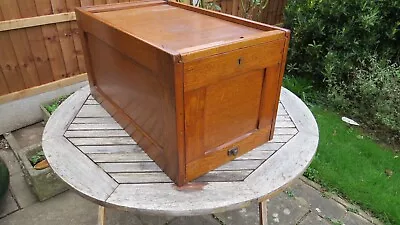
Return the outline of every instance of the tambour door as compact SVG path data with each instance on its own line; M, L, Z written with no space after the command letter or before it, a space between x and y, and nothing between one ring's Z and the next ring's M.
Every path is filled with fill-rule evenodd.
M190 62L184 64L184 90L185 122L186 176L189 181L245 153L269 140L277 107L279 86L280 63L282 58L283 40L277 40L272 42L233 51Z

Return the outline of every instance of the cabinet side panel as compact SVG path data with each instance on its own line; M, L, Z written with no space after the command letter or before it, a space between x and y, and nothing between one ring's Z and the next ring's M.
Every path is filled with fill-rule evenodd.
M147 67L121 52L112 46L96 37L95 34L86 33L88 53L90 59L90 63L92 75L95 81L95 85L92 92L102 105L115 119L135 140L144 150L171 179L178 183L179 175L176 128L175 88L174 77L174 57L164 52L158 52L152 60L157 64L157 71L152 68Z

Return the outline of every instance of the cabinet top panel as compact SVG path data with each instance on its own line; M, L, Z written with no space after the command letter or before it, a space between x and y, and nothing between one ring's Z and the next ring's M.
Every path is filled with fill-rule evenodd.
M239 42L267 36L270 31L279 30L272 26L264 25L217 13L173 2L155 1L143 1L135 3L120 4L88 8L94 17L118 29L130 34L159 48L171 52L184 53L197 51L231 43ZM281 30L281 34L286 33Z

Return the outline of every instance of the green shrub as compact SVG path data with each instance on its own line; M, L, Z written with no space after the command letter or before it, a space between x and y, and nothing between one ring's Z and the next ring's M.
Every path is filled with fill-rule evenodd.
M347 87L348 91L351 96L347 101L355 106L347 107L353 109L354 113L359 114L358 116L364 118L373 118L369 125L373 126L374 122L385 126L397 132L397 140L400 140L400 66L396 64L391 64L387 62L377 61L376 58L372 58L370 63L371 67L364 69L358 69L352 74L353 78L353 82Z
M320 83L330 87L351 81L351 72L365 64L365 60L372 55L377 55L395 62L399 62L400 52L400 1L384 0L345 0L293 0L288 2L285 12L285 27L293 30L288 59L288 67L292 68L295 75L309 76Z
M389 129L393 139L400 140L400 77L399 73L400 55L400 1L384 0L293 0L288 2L285 12L285 27L291 29L292 35L288 57L287 72L291 77L311 79L313 88L318 88L326 97L325 102L334 106L340 110L350 113L354 117L361 120L370 127Z

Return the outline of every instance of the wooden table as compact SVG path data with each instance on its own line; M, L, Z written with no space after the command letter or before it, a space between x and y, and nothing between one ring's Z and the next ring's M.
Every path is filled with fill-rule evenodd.
M43 138L43 150L53 170L68 184L82 196L99 204L99 224L104 224L104 207L113 207L133 212L157 215L185 216L211 214L245 207L254 202L259 202L260 216L260 224L267 224L266 199L286 186L304 171L311 161L316 151L319 137L317 124L312 114L303 102L288 90L282 89L274 139L227 164L226 164L183 187L178 188L141 149L103 108L91 96L88 87L84 87L66 100L49 119L45 128Z

